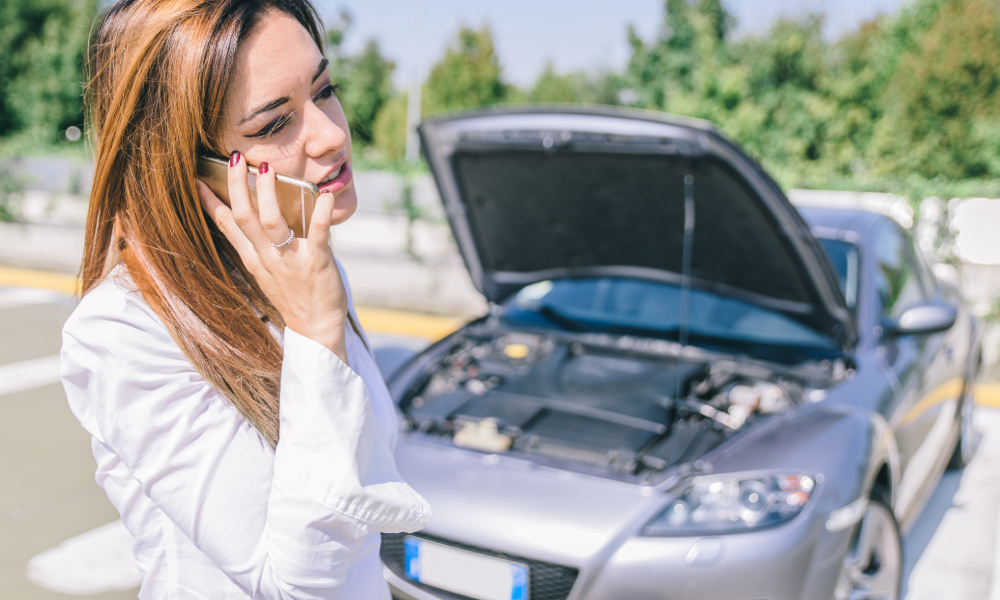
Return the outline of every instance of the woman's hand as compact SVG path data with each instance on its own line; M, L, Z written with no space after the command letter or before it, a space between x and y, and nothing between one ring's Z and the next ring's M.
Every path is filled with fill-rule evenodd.
M205 183L198 181L198 190L204 209L238 252L246 268L256 279L262 290L275 307L290 329L327 347L346 363L345 325L348 312L346 291L329 245L329 235L334 199L331 193L322 193L315 203L307 239L294 239L287 245L275 247L289 239L289 227L280 212L275 189L275 171L261 162L256 184L259 216L252 206L248 184L246 159L237 152L232 155L228 172L230 207L221 202Z

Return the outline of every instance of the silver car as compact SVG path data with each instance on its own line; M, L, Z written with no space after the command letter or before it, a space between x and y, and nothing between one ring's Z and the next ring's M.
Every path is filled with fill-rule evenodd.
M425 122L419 131L459 247L474 282L490 302L490 312L398 366L382 363L406 427L395 455L401 474L435 509L431 525L415 535L383 535L382 555L394 596L407 599L556 600L683 599L744 600L897 599L901 574L900 528L912 522L948 464L961 468L972 454L972 388L980 361L980 331L954 289L937 280L906 232L888 218L856 211L809 210L800 215L761 167L706 123L633 110L532 108L468 113Z

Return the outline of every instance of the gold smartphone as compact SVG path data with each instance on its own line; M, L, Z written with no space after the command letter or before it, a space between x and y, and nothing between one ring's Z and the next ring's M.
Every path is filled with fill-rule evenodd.
M289 227L294 231L296 237L305 238L308 231L315 202L320 193L316 185L306 180L277 173L275 189L281 213ZM228 175L228 161L214 157L200 156L198 162L198 175L220 199L229 204ZM256 167L248 165L248 184L253 208L259 212L257 197L256 182L258 171Z

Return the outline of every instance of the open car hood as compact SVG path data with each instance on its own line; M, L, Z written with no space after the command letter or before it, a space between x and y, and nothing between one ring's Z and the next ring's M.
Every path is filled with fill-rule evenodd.
M608 276L635 277L681 283L685 259L685 227L690 232L688 254L690 285L777 310L838 341L847 352L857 340L852 317L844 302L830 261L776 183L751 159L707 123L651 112L610 108L529 107L464 113L426 120L418 129L456 239L475 286L492 302L499 302L528 284L549 279Z

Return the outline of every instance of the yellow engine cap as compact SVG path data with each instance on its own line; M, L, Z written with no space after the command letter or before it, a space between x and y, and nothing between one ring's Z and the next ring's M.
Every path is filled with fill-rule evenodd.
M504 347L503 351L506 356L513 359L518 359L525 358L530 352L529 347L523 344L517 343L512 343Z

